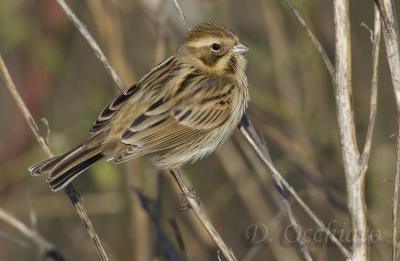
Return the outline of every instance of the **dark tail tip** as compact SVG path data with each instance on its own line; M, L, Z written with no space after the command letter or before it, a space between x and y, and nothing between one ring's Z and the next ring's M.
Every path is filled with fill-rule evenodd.
M58 191L62 189L75 179L76 177L92 165L99 160L103 158L103 154L99 153L79 163L71 168L60 174L56 174L54 179L52 179L48 180L48 182L52 191Z

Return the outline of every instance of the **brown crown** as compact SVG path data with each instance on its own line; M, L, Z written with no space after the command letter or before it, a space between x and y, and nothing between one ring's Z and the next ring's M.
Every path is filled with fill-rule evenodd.
M233 33L223 26L211 23L205 23L197 26L191 30L185 42L189 42L194 41L200 38L208 36L213 36L219 38L229 38L233 40L237 40L237 38Z

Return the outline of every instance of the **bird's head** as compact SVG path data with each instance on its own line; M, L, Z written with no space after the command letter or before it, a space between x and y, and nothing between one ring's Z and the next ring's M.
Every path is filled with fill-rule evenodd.
M239 69L244 70L246 62L242 54L248 50L248 48L240 42L237 36L224 27L219 25L207 23L208 24L202 24L191 30L185 41L179 49L178 52L179 57L189 64L206 71L217 74L236 74Z

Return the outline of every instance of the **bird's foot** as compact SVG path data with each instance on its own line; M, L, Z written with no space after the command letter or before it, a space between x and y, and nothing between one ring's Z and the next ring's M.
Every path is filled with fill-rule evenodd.
M200 203L200 199L195 189L194 188L190 188L189 191L180 194L180 206L179 210L182 211L186 211L190 209L191 209L191 205L188 199L188 198L193 199L199 204Z

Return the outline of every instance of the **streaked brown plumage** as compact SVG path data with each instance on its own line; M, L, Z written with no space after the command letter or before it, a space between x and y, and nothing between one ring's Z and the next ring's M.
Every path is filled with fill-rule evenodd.
M242 54L248 49L241 44L236 36L222 26L211 24L202 24L192 30L175 55L167 59L152 70L139 81L119 96L103 110L91 129L91 135L87 141L70 151L34 165L28 169L32 175L47 174L47 180L54 191L62 189L82 172L97 161L104 158L119 163L143 155L150 155L155 166L162 169L175 169L188 162L193 162L209 154L228 138L238 123L246 107L248 99L247 79L245 73L246 61Z

